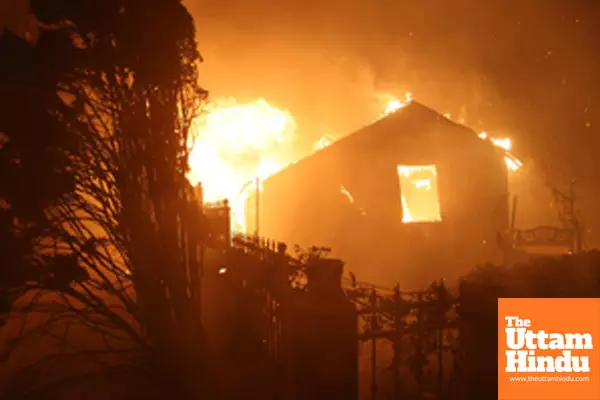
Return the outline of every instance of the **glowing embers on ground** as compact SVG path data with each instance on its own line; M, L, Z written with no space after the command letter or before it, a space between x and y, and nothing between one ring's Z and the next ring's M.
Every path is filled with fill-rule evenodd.
M397 168L400 186L401 201L403 213L402 220L403 223L428 222L441 222L441 217L437 181L437 173L435 165L417 166L409 166L399 165Z

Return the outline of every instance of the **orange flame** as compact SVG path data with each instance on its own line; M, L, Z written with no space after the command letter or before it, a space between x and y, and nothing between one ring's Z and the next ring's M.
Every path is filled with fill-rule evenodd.
M321 150L330 145L335 141L334 137L330 135L324 135L315 143L314 148L315 151Z
M412 93L408 92L404 95L404 100L400 100L392 94L386 93L378 96L383 100L384 106L384 111L379 115L378 119L381 119L393 113L409 104L412 100Z
M505 162L509 170L513 171L513 172L518 170L524 165L515 155L511 153L512 147L512 140L509 138L496 138L490 137L486 132L482 132L477 135L483 140L488 140L497 147L502 148L505 152Z
M401 203L403 211L402 223L425 222L437 222L441 221L439 198L435 181L437 178L437 171L435 165L423 166L407 166L399 165L397 169L400 185Z
M477 135L484 140L488 140L497 147L504 149L506 153L505 160L507 167L510 171L517 171L524 165L515 155L511 153L512 145L512 140L509 138L496 138L488 137L487 132L482 132ZM379 117L379 119L383 118L396 111L404 107L412 101L412 95L409 91L405 96L405 100L401 101L392 95L388 93L379 96L386 99L385 110ZM444 113L443 116L448 119L452 120L452 115L449 113Z
M253 182L257 179L263 180L283 168L290 161L286 157L285 146L290 144L295 134L296 123L289 111L276 109L261 98L247 104L239 104L233 99L216 99L208 104L204 114L195 121L194 137L189 158L190 170L188 178L192 184L202 183L205 202L212 202L228 198L232 211L232 224L234 229L245 231L245 207L244 202L251 187L247 182Z

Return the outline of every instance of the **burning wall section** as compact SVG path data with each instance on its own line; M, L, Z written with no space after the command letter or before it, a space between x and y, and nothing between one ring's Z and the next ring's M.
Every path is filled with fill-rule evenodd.
M321 245L332 247L335 255L347 261L349 270L355 272L362 279L387 283L400 280L410 286L419 286L442 275L452 278L482 262L497 260L501 255L496 241L497 233L508 229L507 167L504 160L504 153L488 141L480 140L474 132L450 121L424 106L414 102L389 116L329 146L267 179L259 196L259 219L260 235L306 246ZM255 198L251 197L247 205L247 224L251 232L255 226Z

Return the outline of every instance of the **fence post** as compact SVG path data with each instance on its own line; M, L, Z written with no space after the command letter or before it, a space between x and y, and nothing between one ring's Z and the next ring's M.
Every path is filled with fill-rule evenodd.
M346 297L341 287L341 280L343 269L342 260L317 260L307 267L308 291L297 293L286 306L287 322L282 328L283 334L287 337L286 344L288 355L285 368L288 372L293 372L293 388L281 399L308 400L356 400L358 396L358 351L357 316L355 307Z
M394 387L395 399L399 399L401 395L400 368L401 348L402 344L403 310L402 311L403 304L401 295L400 286L396 285L394 289L394 328L395 332L394 343Z
M424 362L424 357L423 345L425 332L424 331L424 311L425 301L423 292L418 292L417 308L417 318L416 322L417 326L417 338L416 361L416 367L417 369L416 374L418 391L421 396L423 394Z
M371 399L376 400L378 395L377 376L377 339L374 335L371 340ZM375 288L373 288L370 296L369 301L372 313L371 315L370 324L371 333L375 333L379 330L378 317L377 300L378 296Z
M475 400L491 398L497 398L497 364L489 362L497 358L497 312L489 312L497 308L497 298L501 297L499 288L471 282L463 281L460 286L459 323L459 329L461 356L461 399L470 400Z

